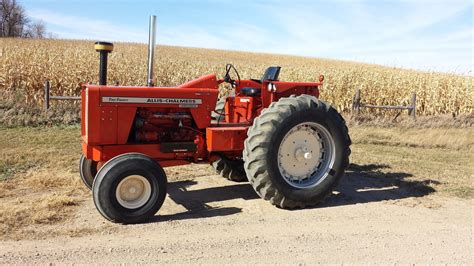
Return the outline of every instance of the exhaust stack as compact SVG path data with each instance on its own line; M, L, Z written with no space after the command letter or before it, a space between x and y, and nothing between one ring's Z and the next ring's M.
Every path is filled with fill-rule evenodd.
M151 17L150 15L149 35L148 52L148 65L147 82L147 86L151 87L154 86L153 79L154 58L155 48L156 27L156 16L152 15Z
M106 85L107 83L107 74L108 54L113 51L113 45L112 43L104 42L96 42L94 47L97 52L99 52L100 59L99 76L99 85Z

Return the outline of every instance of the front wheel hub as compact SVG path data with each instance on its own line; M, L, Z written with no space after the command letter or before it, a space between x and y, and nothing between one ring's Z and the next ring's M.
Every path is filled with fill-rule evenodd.
M118 185L116 191L116 198L119 204L123 207L130 209L135 209L141 207L146 204L149 199L151 195L151 185L149 181L145 177L138 175L132 175L124 178Z

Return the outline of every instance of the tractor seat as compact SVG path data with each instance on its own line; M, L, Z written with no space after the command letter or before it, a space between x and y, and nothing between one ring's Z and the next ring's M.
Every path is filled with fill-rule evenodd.
M257 96L261 94L261 90L262 89L258 88L245 87L240 90L241 94L247 96Z

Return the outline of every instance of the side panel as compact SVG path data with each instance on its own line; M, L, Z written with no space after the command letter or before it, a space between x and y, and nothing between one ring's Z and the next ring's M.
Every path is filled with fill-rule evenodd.
M130 133L137 109L136 107L122 107L117 109L117 144L126 144Z
M81 130L83 141L90 144L96 144L100 143L101 138L100 121L100 103L99 88L92 86L85 86L81 92L82 102L82 108L81 112L82 116L81 125Z
M244 148L244 141L247 136L247 131L248 127L217 127L213 128L206 128L206 135L207 149L209 152L224 151L242 151Z
M101 145L113 144L117 144L117 133L118 135L117 126L117 107L111 106L101 106L100 109L100 141Z
M86 110L87 106L86 101L86 87L83 86L81 89L81 136L84 140L86 133L86 127L85 123L86 119L86 115L87 111Z

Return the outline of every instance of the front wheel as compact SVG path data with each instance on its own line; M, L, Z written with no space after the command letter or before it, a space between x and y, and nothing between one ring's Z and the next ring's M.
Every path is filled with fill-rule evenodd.
M82 154L79 163L79 171L81 179L86 187L89 189L93 189L92 188L93 181L97 173L98 169L98 162L88 159L83 155Z
M315 205L327 196L337 185L349 164L350 146L351 142L348 134L348 130L342 117L334 108L312 96L306 95L301 95L282 99L273 103L255 119L253 126L249 128L244 150L244 167L250 182L255 190L263 199L268 200L274 205L284 208L295 208Z
M136 153L130 153L117 156L110 160L99 170L93 184L93 197L94 203L99 212L107 219L113 222L129 224L144 222L150 218L159 210L163 203L166 195L167 187L167 180L166 175L161 166L152 159L142 154Z

